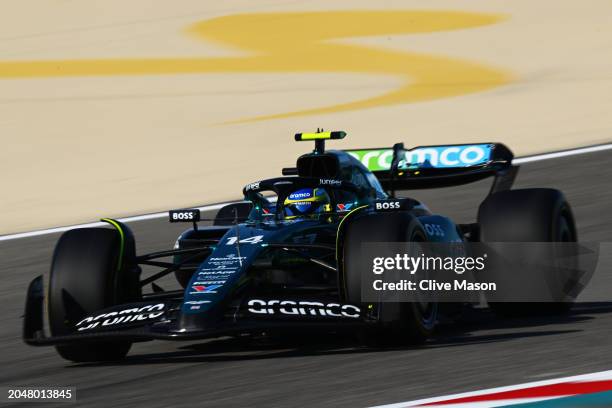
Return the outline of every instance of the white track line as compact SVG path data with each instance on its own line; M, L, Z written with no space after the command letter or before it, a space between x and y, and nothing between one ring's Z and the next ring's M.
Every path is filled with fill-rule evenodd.
M606 144L573 149L530 156L515 159L513 162L515 164L520 164L551 159L584 154L597 152L612 149L612 143Z
M513 160L513 164L520 164L557 158L584 154L608 150L612 150L612 143L586 147L536 155L519 158ZM50 234L61 232L76 228L91 227L97 227L107 225L98 221L93 223L87 223L26 232L0 236L0 241L4 241ZM163 218L167 216L167 212L154 213L117 219L122 222L132 222L153 219ZM201 211L206 211L217 210L230 202L198 207Z
M508 386L498 387L475 391L430 398L402 402L376 406L371 408L400 408L415 407L426 404L432 404L438 402L451 400L461 398L498 393L526 388L530 388L555 384L569 382L579 382L605 380L612 378L612 370L606 371L579 375L525 383ZM469 406L477 406L473 404ZM506 406L509 403L505 402Z
M91 223L80 224L33 231L0 236L0 241L4 241L50 234L61 232L76 228L93 227L98 227L108 225L108 224L101 222L95 222ZM117 220L126 223L146 220L163 218L168 216L168 212L154 213L121 218ZM232 202L228 202L198 207L194 208L198 208L202 211L208 211L217 210L227 204Z

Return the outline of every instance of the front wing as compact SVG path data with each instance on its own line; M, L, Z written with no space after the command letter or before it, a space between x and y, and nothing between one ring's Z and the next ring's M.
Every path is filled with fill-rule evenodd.
M253 299L249 302L230 305L220 318L209 321L202 327L181 328L180 323L182 301L142 302L116 306L110 309L106 309L75 323L73 331L59 336L46 336L44 328L44 289L42 276L38 276L28 286L23 327L23 338L27 344L35 346L115 340L138 341L159 340L193 340L252 333L276 331L313 330L332 331L349 330L374 324L377 320L371 309L365 308L355 305L341 304L331 299L323 299L313 302L300 302L291 300Z

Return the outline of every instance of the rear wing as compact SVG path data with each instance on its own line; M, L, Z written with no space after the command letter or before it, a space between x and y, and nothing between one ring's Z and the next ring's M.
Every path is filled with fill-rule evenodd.
M510 189L518 170L518 166L512 165L513 153L504 145L500 143L489 143L421 146L410 149L405 149L402 143L398 143L391 148L346 150L346 152L358 160L379 179L384 189L394 195L396 190L405 190L443 187L461 185L477 181L491 176L495 177L490 193Z

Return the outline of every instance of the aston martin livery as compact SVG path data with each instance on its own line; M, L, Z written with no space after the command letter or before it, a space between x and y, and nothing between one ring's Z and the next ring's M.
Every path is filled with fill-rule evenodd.
M245 200L225 205L213 219L204 219L197 208L169 210L169 222L186 223L187 228L167 250L137 255L134 235L126 224L113 219L102 219L109 227L73 229L64 233L58 241L51 263L47 292L43 286L43 275L33 279L28 288L23 331L24 341L33 346L54 345L61 357L75 362L117 360L125 357L133 343L155 339L188 340L289 331L355 332L370 345L422 343L432 335L441 309L437 302L364 302L361 297L361 276L356 272L362 245L369 242L405 242L576 241L576 234L571 209L561 192L551 189L510 189L519 168L512 164L513 154L504 144L486 143L406 148L400 143L386 149L326 150L325 141L343 139L346 132L296 133L295 141L313 141L315 150L299 157L295 166L282 169L281 176L249 183L241 190ZM457 224L446 216L432 213L424 203L409 197L409 190L460 185L488 178L492 178L491 190L478 209L474 223ZM176 276L178 290L164 290L158 280L168 275ZM510 308L500 302L492 307L503 313ZM517 228L507 228L508 219L512 221ZM49 333L44 329L46 319Z

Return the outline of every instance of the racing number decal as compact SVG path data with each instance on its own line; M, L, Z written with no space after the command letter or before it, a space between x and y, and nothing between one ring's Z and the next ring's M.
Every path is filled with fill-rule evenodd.
M503 71L461 59L359 45L348 41L353 37L383 37L392 42L394 35L418 34L478 27L493 24L504 19L499 15L451 11L329 11L321 12L244 14L224 16L197 23L188 29L188 33L204 41L225 44L234 49L244 50L245 56L223 57L116 59L21 61L0 61L0 78L63 77L87 76L184 74L207 73L341 73L389 75L401 79L397 88L384 94L339 104L236 120L240 122L354 110L436 99L482 91L505 84L511 80L511 76ZM451 33L449 39L456 42L455 38Z
M245 238L238 241L238 243L243 244L257 244L263 241L263 235L258 235L246 238ZM238 239L238 237L234 236L233 237L229 237L227 240L226 245L235 245Z

